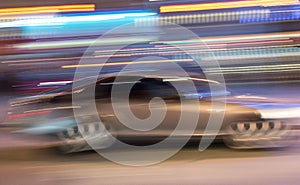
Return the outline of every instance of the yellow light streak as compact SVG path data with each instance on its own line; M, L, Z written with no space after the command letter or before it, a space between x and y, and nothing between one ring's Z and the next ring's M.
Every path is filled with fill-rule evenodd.
M75 12L82 11L94 11L95 9L95 5L93 4L78 4L74 5L66 5L52 6L48 6L30 7L26 7L10 8L6 8L0 9L0 16L6 16L26 14L30 14L47 13L53 13L68 12L72 12L77 11Z
M239 8L255 6L271 6L288 5L299 4L299 0L286 0L282 1L274 0L247 0L243 1L225 2L209 3L193 4L175 5L171 5L161 6L160 9L160 13L177 12L196 11L211 10L220 9L235 8Z

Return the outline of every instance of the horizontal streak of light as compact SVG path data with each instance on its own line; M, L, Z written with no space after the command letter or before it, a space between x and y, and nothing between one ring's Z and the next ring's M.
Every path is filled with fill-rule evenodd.
M261 34L253 35L243 36L239 36L219 38L214 38L216 39L211 38L203 39L203 42L215 42L226 41L233 42L243 40L263 40L274 39L291 38L300 37L300 32L295 32L287 33L281 32L283 33L273 34Z
M263 10L241 11L224 12L214 13L202 13L198 14L182 15L168 16L148 18L137 18L134 22L138 25L151 25L149 24L156 25L170 25L170 22L178 24L191 24L206 23L227 22L231 22L236 21L236 24L237 23L246 19L244 18L249 18L256 19L256 21L252 20L252 22L261 22L261 20L264 20L264 22L268 21L271 16L276 14L278 12L273 12L271 13L269 9L265 9ZM292 17L287 20L292 20L296 19L296 17ZM280 16L283 18L282 14ZM299 10L296 11L299 12Z
M72 82L73 81L57 81L55 82L42 82L37 85L39 86L43 86L58 85L65 85Z
M271 40L267 41L269 40L263 41L262 39L262 41L246 42L235 42L227 43L226 46L233 47L231 46L236 46L251 45L267 44L273 44L277 43L275 44L291 43L295 41L288 39L279 39L277 40ZM211 44L207 45L210 47L211 47ZM214 44L217 45L219 44Z
M2 61L1 63L9 64L16 63L24 63L37 62L41 62L41 59L44 63L45 62L57 61L58 62L66 60L78 60L83 58L87 59L89 58L93 58L93 56L89 56L91 57L69 57L51 58L46 58L30 59L16 60ZM113 50L106 50L104 51L96 51L99 56L97 54L96 57L105 57L109 56L110 55L106 53L111 51ZM129 52L133 51L137 52L142 51L146 49L151 49L149 50L157 49L155 48L140 48L138 49L134 49L122 50L122 52ZM141 55L137 53L136 53L134 54L116 54L113 56L128 56ZM166 49L170 47L171 46L159 46L159 47L156 48L163 49ZM182 46L185 48L196 47L197 45L190 46L188 45L186 46ZM292 42L289 40L283 40L278 42L282 43L285 42ZM236 51L237 49L242 50L246 48L235 48ZM151 52L151 54L161 54L163 53L159 53ZM260 42L260 44L263 43L269 43L271 42ZM277 41L272 41L271 43L276 43ZM212 47L212 45L208 45L208 47ZM227 45L223 45L224 48ZM229 48L233 50L234 50L233 48ZM296 46L294 45L290 45L291 46ZM286 46L290 46L288 45L286 45Z
M93 4L79 4L75 5L67 5L49 6L31 7L10 8L6 8L0 9L0 16L14 15L27 14L47 13L52 13L69 12L88 11L94 11L95 9L95 5Z
M159 25L169 25L169 22L180 24L191 24L202 23L225 22L230 22L234 21L245 22L265 22L295 20L300 18L296 14L300 12L299 10L285 10L279 11L267 9L260 10L249 10L239 11L223 12L209 13L205 13L185 15L165 16L158 18L147 19L141 18L137 19L136 22L138 24L147 24L148 22L155 23ZM284 15L289 14L291 15Z
M265 34L261 34L245 36L226 37L212 38L204 38L200 40L178 41L170 41L165 43L170 44L174 44L174 45L178 44L199 43L204 43L219 42L217 43L224 42L230 42L247 41L251 41L259 39L263 40L274 39L274 38L278 39L282 39L300 37L300 32L289 32L287 33ZM15 45L15 48L25 49L41 49L46 48L67 47L78 47L87 46L91 44L94 40L82 40L80 41L58 41L54 42L38 43L30 43ZM116 40L112 42L107 42L110 43L118 43L118 41ZM154 43L154 44L159 42L151 42Z
M181 81L186 81L190 79L186 77L187 78L181 78L167 79L163 79L163 82L168 82Z
M47 61L52 61L71 60L77 60L83 58L81 57L63 57L59 58L47 58L39 59L41 58L35 59L27 59L17 60L3 61L0 63L8 63L6 64L17 63L36 62L40 62L41 60L46 62ZM119 51L126 54L119 54L121 55L116 54L113 56L129 56L138 55L140 54L135 52L138 52L143 51L145 52L149 50L152 51L150 50L160 49L160 50L169 48L172 49L170 46L160 46L156 48L143 48L133 49L123 50ZM277 43L289 43L293 41L289 40L283 40L281 41L273 41L263 42L259 42L259 44ZM103 56L108 56L108 53L112 50L106 50L102 51L96 51L97 54L101 54ZM197 47L197 44L192 44L194 45L185 45L181 47L188 48L193 48ZM228 51L231 50L242 50L246 48L228 48L230 49L223 49ZM220 46L219 44L214 45L208 44L207 46L208 48L216 46ZM147 52L147 54L161 54L163 53ZM299 44L294 44L296 45L282 45L286 47L289 46L296 46ZM125 52L134 52L136 53L134 54L127 54ZM221 45L223 48L229 44L223 44ZM209 51L215 51L218 49L214 48ZM256 43L244 43L247 44L258 44ZM94 58L92 57L84 57L87 58ZM252 48L253 49L254 47L249 47L249 48L246 49ZM200 47L203 47L201 44ZM264 48L265 47L261 47L259 48ZM277 47L276 46L273 46L273 47ZM281 46L277 46L278 47L280 47ZM258 48L259 47L255 47L256 48Z
M181 47L192 48L199 47L204 49L208 49L211 47L221 47L226 48L224 47L234 45L253 44L261 44L286 43L290 43L294 41L287 38L278 38L280 39L272 40L265 40L259 41L261 40L256 41L244 42L242 43L238 41L230 42L223 42L209 43L201 42L189 44L187 40L186 43L182 44ZM134 48L121 50L119 51L120 53L133 52L138 52L143 51L143 52L155 50L160 50L169 48L171 49L175 47L171 45L157 45L159 46L155 46L155 48ZM115 50L98 50L100 51L95 51L95 53L100 54L106 54L111 52L115 52Z
M52 110L50 111L54 110L69 109L81 108L79 107L81 106L66 106L64 107L57 107L51 108L39 109L35 110L25 111L25 113L37 112L42 111L47 111Z
M22 118L35 116L39 116L47 114L48 114L52 111L37 111L39 112L24 113L16 114L12 115L8 115L7 119L9 120L12 119L17 119Z
M182 41L182 44L180 44L181 46L186 47L200 47L205 49L210 47L219 46L221 45L223 47L232 45L253 44L262 44L281 43L289 43L294 42L294 41L288 38L278 38L280 39L272 40L267 40L269 39L264 40L246 41L242 42L238 41L226 42L218 42L212 43L200 42L202 41L196 42ZM170 45L157 45L159 46L155 46L155 48L135 48L118 51L123 53L125 52L129 52L133 51L135 52L142 51L162 49L169 48L174 48L174 46ZM102 53L116 52L113 50L98 50L100 51L95 51L95 53ZM156 42L152 42L153 44Z
M206 57L206 56L200 59L204 61L215 60L222 61L231 60L250 59L255 59L260 58L264 59L265 58L269 58L288 57L293 57L290 59L284 61L289 61L296 58L294 57L296 57L300 56L300 53L297 53L293 52L290 54L286 53L280 54L269 54L269 53L257 55L258 54L246 56L245 55L235 56L230 56L222 55L224 56ZM177 54L180 52L164 52L159 54L167 54L171 55L172 54ZM19 65L34 65L36 63L29 63L34 61L27 60L26 62L28 63ZM115 57L126 56L139 56L136 54L132 55L128 54L128 55L123 54L125 55L114 55ZM4 63L8 63L9 65L17 65L19 64L14 64L14 62L15 61L11 61L7 62ZM41 59L35 60L37 64L43 64L46 62L41 62L40 63ZM96 58L103 57L107 57L111 55L103 55L101 56L96 56ZM60 59L54 59L52 60L58 63L60 62ZM192 53L189 54L200 54L196 51ZM17 61L19 62L15 62L16 63L20 63L24 61ZM68 58L63 58L64 60L68 60ZM86 58L94 58L92 57L83 57ZM77 59L81 59L79 56ZM146 53L143 53L140 55L144 54Z
M51 13L47 14L44 14L30 15L13 16L8 17L6 16L0 17L0 22L10 22L22 20L31 19L46 19L53 18L55 14Z
M19 63L34 62L40 62L41 60L46 61L55 61L70 60L82 59L84 57L65 57L61 58L43 58L33 59L17 60L13 60L0 62L3 63L8 64L15 63ZM93 57L89 57L87 58L91 58Z
M266 34L253 34L240 36L222 37L208 37L200 39L189 40L177 41L159 42L153 42L156 43L177 44L192 43L199 43L222 42L234 42L244 40L248 41L255 40L265 40L272 39L289 38L293 38L300 37L300 32L296 31L298 32L286 32Z
M152 54L160 55L164 55L177 54L181 54L185 52L183 51L161 51L163 52L159 51L161 52L146 52L138 53L134 53L130 54L132 53L119 54L115 54L112 56L117 57L125 57L146 55L154 55ZM99 58L105 57L109 57L112 55L107 54L109 55L97 55L94 57ZM191 53L190 51L189 54Z
M226 37L226 40L230 40L231 41L225 42L217 42L221 40L224 40L224 37L221 37L212 42L210 44L209 41L213 41L215 40L210 40L210 38L205 38L201 39L204 40L209 43L206 45L210 48L212 44L222 44L224 43L229 45L231 43L236 44L236 42L240 42L239 40L234 37ZM278 35L281 35L282 37L291 36L300 36L299 32L282 32L284 33L266 34L266 37ZM39 61L42 59L30 59L26 60L22 60L6 61L1 62L3 63L8 63L27 62L32 62ZM200 40L196 42L194 40L192 41L183 41L177 42L183 45L190 45L194 44L195 46L198 42L201 45L205 44ZM77 59L80 57L75 57L73 58L60 58L56 59L56 58L53 59L49 58L43 59L41 60L49 61L53 61L63 59L61 60ZM138 49L133 49L123 50L120 52L131 52L131 51L135 52L135 53L144 49L145 48L136 48ZM278 38L278 42L286 42L291 41L286 39L288 39L289 38ZM108 52L110 52L110 50L103 50L101 51L96 51L97 54L104 54ZM158 48L147 48L146 52L149 50L155 50ZM130 54L122 54L124 55L119 55L122 56L134 56ZM66 41L71 43L68 43L72 46L73 41ZM265 43L272 42L277 42L277 41L269 41ZM156 53L159 54L168 54L165 52L163 53ZM19 46L25 48L27 48L23 45ZM256 35L252 35L248 37L253 37ZM265 34L258 34L259 36ZM229 39L234 39L234 41L232 41ZM266 40L263 37L261 39ZM39 46L37 44L37 50ZM254 43L253 39L251 42ZM166 47L164 46L158 46L161 47ZM146 53L140 53L143 54L148 54ZM249 42L247 41L242 41L245 42ZM256 42L258 42L258 41L254 41Z
M195 43L189 44L190 43L181 44L185 46L189 45L192 46L200 45L205 45L209 47L216 46L220 46L218 45L225 46L243 45L268 44L274 43L278 43L295 42L289 38L278 38L280 39L272 40L273 39L260 40L242 41L238 41L220 42L202 43L199 42L199 44ZM172 47L172 45L168 45L164 46L159 46L156 48L171 47Z
M273 65L265 66L267 65L261 66L256 66L242 67L238 67L222 68L223 73L224 72L231 72L240 71L238 72L245 71L252 71L256 70L254 71L268 70L285 69L300 69L300 65L298 64L290 64L288 65ZM211 70L206 70L209 71Z
M280 44L282 45L278 45L270 46L270 47L277 48L286 47L290 47L299 46L299 44L285 45L283 45L281 44L292 43L294 42L291 40L281 40L283 41L278 41L260 42L244 43L226 44L213 44L215 45L209 44L207 46L208 49L209 47L209 51L228 51L237 50L235 51L241 50L245 50L261 48L263 49L268 47L269 46L257 46L255 45L262 44ZM180 47L185 48L187 49L190 48L195 48L199 47L199 46L195 44L193 45L184 45ZM166 48L172 49L173 47L168 46L164 47L158 47L156 48L163 49L168 49ZM199 49L198 49L198 51L204 51ZM203 47L201 44L200 47ZM246 45L247 47L243 46ZM189 49L188 51L190 51Z
M276 56L280 56L288 54L289 53L278 53L278 51L273 49L290 49L287 47L292 46L298 46L296 45L282 45L280 46L273 46L257 47L239 48L217 49L211 49L201 50L197 49L193 50L189 49L189 54L198 54L202 55L213 54L213 52L221 51L223 53L215 53L215 55L217 54L216 58L220 60L227 59L232 59L237 58L237 59L250 57L254 58L261 57L273 57L275 52ZM184 52L182 51L171 51L173 50L165 51L160 50L165 48L161 48L161 49L157 51L151 52L145 52L147 51L141 52L139 52L144 50L134 50L134 53L114 54L113 56L115 57L134 56L155 54L160 55L158 54L165 55L180 54L184 54ZM45 62L50 61L59 62L65 60L76 60L83 59L80 57L65 57L63 58L55 58L33 59L21 60L5 61L1 62L4 63L10 64L15 63L21 63L38 62L42 61ZM106 52L104 51L105 52L97 53L96 58L107 57L112 56L108 53L104 53ZM265 53L254 53L258 51L253 50L255 49L267 49L265 48L270 48L274 50L266 50ZM227 52L229 52L230 51L235 51L237 55L234 55L228 56ZM247 56L243 55L243 52L254 52L253 56L252 54ZM291 56L295 55L295 51L285 51L292 53L287 56ZM90 57L83 57L86 59L95 57L93 56L88 56ZM202 58L203 60L208 59L206 56ZM187 46L183 46L184 48ZM130 51L125 51L128 52Z
M214 56L214 58L210 57L204 57L200 59L202 60L227 60L242 59L246 59L263 58L267 58L284 57L298 57L300 56L300 52L292 52L288 53L275 53L257 54L248 55L232 56Z
M270 70L254 71L240 71L224 72L208 72L206 73L219 74L225 74L223 75L232 74L253 74L266 73L285 72L300 71L300 68L296 68L298 69L286 69ZM220 71L222 71L221 69Z
M283 48L287 48L300 46L300 44L294 44L290 45L282 45L260 46L245 47L237 48L216 48L210 48L209 44L207 48L199 49L198 50L197 46L182 46L182 48L193 48L186 51L192 51L205 52L209 52L228 51L236 51L251 50L249 51L256 49L262 49L277 48L281 49ZM177 49L172 47L168 49ZM156 53L151 53L154 54ZM291 40L290 42L292 42ZM172 52L171 50L170 52Z
M194 60L190 59L181 59L179 60L162 60L148 61L144 61L128 62L118 62L112 63L96 64L85 64L73 65L69 65L61 66L61 68L69 68L86 67L91 67L108 66L125 65L131 65L148 64L161 63L178 62L191 62Z
M190 54L194 54L205 55L209 54L211 55L215 54L217 58L218 57L228 57L227 51L228 52L239 52L241 53L236 53L236 55L231 54L230 57L242 57L244 56L242 52L258 52L254 50L261 49L266 50L267 52L265 53L258 53L260 54L254 53L253 55L249 55L249 56L258 55L264 55L266 56L274 54L272 53L267 53L269 51L268 50L272 49L276 52L274 49L288 49L295 46L299 46L299 44L294 44L292 45L269 46L252 47L236 48L216 49L209 48L205 48L201 50L197 49L198 48L192 49L187 49L188 53L181 50L176 50L147 52L139 52L131 53L115 54L112 56L117 57L133 56L148 55L154 55L152 54L160 55L185 54L183 53ZM112 55L104 53L99 54L95 55L96 58L110 57ZM222 52L222 56L218 56L216 52ZM181 47L185 49L185 46Z
M129 84L133 84L142 83L139 81L135 82L137 81L131 81L125 82L127 81L123 82L114 82L100 83L100 85L116 85Z
M248 85L252 84L250 85L261 84L276 84L281 83L279 84L293 83L297 83L295 82L299 83L300 81L300 80L289 80L271 81L267 80L269 81L264 81L248 82L241 82L243 83L237 82L227 82L226 85L246 85L250 84Z
M271 6L288 5L292 5L299 4L299 0L286 0L282 1L274 0L247 0L243 1L225 2L208 3L194 4L174 5L169 5L161 6L160 9L161 14L162 13L177 12L196 11L211 10L221 9L236 8L240 8L258 6Z
M99 21L122 19L128 17L140 17L156 15L156 13L152 12L144 12L142 13L121 13L111 14L95 15L91 15L65 16L61 16L53 17L55 16L49 17L43 17L31 19L22 19L10 22L0 22L0 28L22 27L35 26L50 26L63 25L67 23L74 23L94 21L94 22Z
M283 65L265 65L253 66L235 67L221 68L221 70L210 69L206 70L206 72L211 73L219 73L221 72L223 74L234 74L253 73L263 73L280 72L284 72L299 71L300 69L300 64L285 64Z
M96 39L87 40L73 41L75 40L69 41L61 41L41 42L36 42L32 43L18 44L14 46L14 48L23 49L47 49L56 48L75 47L81 47L93 45L100 45L102 46L116 44L128 43L139 42L144 42L151 41L151 39L149 38L110 38L112 39L108 39L94 40Z
M122 51L138 51L146 49L149 50L154 50L157 48L129 48L131 49L121 50ZM115 52L115 50L106 50L103 52ZM100 51L95 51L95 53L100 53L104 51L102 50L98 50Z

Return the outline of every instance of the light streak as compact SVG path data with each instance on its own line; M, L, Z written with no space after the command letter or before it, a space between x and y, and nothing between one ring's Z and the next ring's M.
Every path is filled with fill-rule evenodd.
M149 64L162 63L179 62L191 62L194 60L190 59L180 59L176 60L161 60L149 61L145 61L127 62L119 62L99 64L85 64L73 65L69 65L61 66L61 68L69 68L86 67L91 67L108 66L125 65L132 65Z
M8 8L6 8L0 9L0 16L8 16L26 14L30 14L49 13L53 13L72 12L93 11L95 10L95 5L93 4L78 4L74 5L67 5L49 6L29 7Z
M282 1L274 0L247 0L243 1L223 2L209 3L193 4L173 5L169 5L161 6L160 9L160 13L179 12L195 11L214 10L218 9L239 8L250 7L259 6L263 6L265 7L270 6L291 5L299 4L299 0L286 0Z

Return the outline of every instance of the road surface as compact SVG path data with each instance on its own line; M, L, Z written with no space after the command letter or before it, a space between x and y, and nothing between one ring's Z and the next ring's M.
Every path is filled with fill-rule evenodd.
M61 154L48 145L43 145L37 146L38 141L30 143L29 140L15 140L11 137L10 148L6 145L0 149L0 185L65 185L96 185L100 184L109 185L131 185L135 184L140 185L157 184L161 185L176 184L187 184L220 185L218 184L231 185L237 184L248 185L257 184L262 185L266 184L285 185L294 184L296 185L300 183L300 153L299 144L295 143L293 147L278 150L232 150L227 148L221 144L215 144L203 152L199 152L196 145L191 144L178 153L170 159L159 164L145 167L132 167L119 165L112 162L108 161L95 152L86 152L74 154ZM125 151L123 155L130 155L129 151ZM150 155L146 150L144 155ZM114 150L109 152L122 152ZM4 138L9 138L7 134ZM2 132L2 141L4 136Z

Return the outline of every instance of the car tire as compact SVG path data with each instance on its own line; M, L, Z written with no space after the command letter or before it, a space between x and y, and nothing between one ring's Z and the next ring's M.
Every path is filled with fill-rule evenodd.
M291 139L290 135L291 131L290 127L282 122L278 121L260 121L256 122L239 122L233 123L229 125L227 131L228 135L224 136L223 139L224 143L230 148L237 149L243 149L266 148L271 148L286 147L291 144Z

